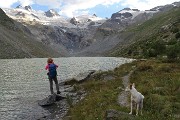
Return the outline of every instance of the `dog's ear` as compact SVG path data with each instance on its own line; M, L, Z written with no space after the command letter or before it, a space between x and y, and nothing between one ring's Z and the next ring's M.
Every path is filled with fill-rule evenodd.
M135 83L134 83L132 85L135 89Z
M132 83L130 86L130 89L132 89Z

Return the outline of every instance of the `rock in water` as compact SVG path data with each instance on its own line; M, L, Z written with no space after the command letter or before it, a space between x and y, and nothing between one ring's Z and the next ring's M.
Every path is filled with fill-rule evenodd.
M47 97L43 99L38 101L38 104L41 106L47 106L51 105L57 101L59 101L65 98L65 96L55 94L51 94L53 95L50 95Z
M47 97L43 99L38 101L38 104L41 106L47 106L53 104L56 100L56 94L51 94L53 95L50 95Z
M56 96L55 100L58 101L59 101L66 98L64 95L62 95L56 94Z

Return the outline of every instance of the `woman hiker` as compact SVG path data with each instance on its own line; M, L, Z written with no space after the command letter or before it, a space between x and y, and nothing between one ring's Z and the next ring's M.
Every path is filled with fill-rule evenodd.
M50 91L52 95L54 93L53 88L53 81L54 81L56 86L57 94L60 94L58 82L57 77L57 73L56 69L58 68L58 65L54 64L53 59L52 58L48 58L47 60L47 64L45 68L47 71L48 69L48 73L47 73L50 85Z

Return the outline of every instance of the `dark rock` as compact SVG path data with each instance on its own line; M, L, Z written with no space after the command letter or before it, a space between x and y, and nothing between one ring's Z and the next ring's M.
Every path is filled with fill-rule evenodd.
M42 100L38 101L38 104L41 106L48 106L53 104L56 100L56 95L54 93L53 95L49 95L49 96Z
M25 14L23 12L19 12L15 15L18 16L25 17Z
M59 101L65 98L66 97L59 95L55 94L51 94L53 95L50 95L42 100L39 100L38 103L40 106L48 106L53 104L57 101Z
M74 16L70 21L71 24L77 25L78 22Z
M25 10L31 11L32 10L31 6L27 5L29 6L25 6Z
M61 95L56 95L56 96L55 100L58 101L59 101L66 98L65 96Z
M141 10L135 9L131 9L134 11L139 11Z
M90 22L89 26L95 25L95 22L93 21L91 22Z
M19 5L15 8L22 8L22 5Z
M116 13L112 14L111 19L115 19L124 18L128 18L133 16L131 13L127 12L123 13Z
M87 22L91 22L93 20L89 19L88 18Z
M93 16L97 17L96 13L95 15L94 13Z
M49 10L46 12L45 13L46 16L49 17L60 16L55 10L51 9L52 10Z
M178 7L180 7L180 2L174 2L173 4L177 6Z
M123 8L125 9L121 9L124 10L132 10L129 8Z

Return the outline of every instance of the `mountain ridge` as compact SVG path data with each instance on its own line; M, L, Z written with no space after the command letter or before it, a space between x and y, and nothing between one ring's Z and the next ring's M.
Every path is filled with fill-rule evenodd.
M162 6L157 7L150 10L142 11L137 10L139 9L134 9L126 8L117 12L112 15L110 19L102 19L94 15L84 15L79 17L75 17L71 19L65 19L61 16L58 15L54 17L47 17L43 11L38 14L34 14L34 10L30 7L26 7L29 9L22 8L20 5L19 8L13 9L4 9L5 12L15 20L23 24L23 32L28 35L32 37L41 44L51 48L57 52L61 53L65 56L107 56L108 51L112 51L113 47L117 48L117 45L121 44L121 46L125 46L130 43L127 41L133 41L128 39L135 35L133 31L131 34L124 34L128 27L138 26L142 24L146 21L149 20L155 16L170 10L173 9L170 7L176 6L172 8L177 8L180 6L179 1L170 5ZM35 20L31 19L26 19L27 21L23 21L24 17L28 17L29 16L33 16L33 18L37 18ZM43 21L42 18L47 18ZM38 21L42 21L42 23L38 22ZM18 19L14 18L17 17Z
M126 35L125 39L128 39L128 44L127 44L123 46L119 44L113 49L108 53L112 56L122 56L127 57L144 58L157 57L161 58L178 59L180 56L180 13L180 7L176 7L178 8L174 8L169 11L162 14L157 14L156 16L140 25L135 26L130 28L127 28L122 34ZM130 35L133 34L133 36Z
M27 33L31 34L31 32L24 26L20 23L17 22L13 20L7 16L6 15L2 9L0 9L0 15L1 13L0 22L0 44L0 57L1 59L18 58L24 58L41 57L45 57L50 56L55 57L62 56L61 54L55 51L51 48L42 44L36 40L35 39L35 38L30 35L28 35Z

